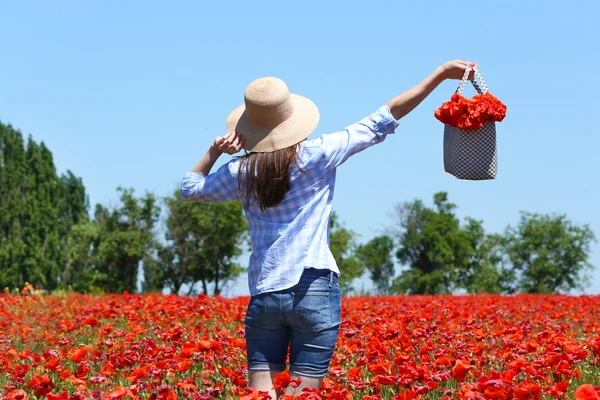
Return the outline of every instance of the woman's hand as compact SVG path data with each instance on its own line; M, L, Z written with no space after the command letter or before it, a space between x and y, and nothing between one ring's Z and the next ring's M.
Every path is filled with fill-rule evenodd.
M232 155L240 151L244 147L245 142L242 136L236 132L231 132L226 135L222 137L217 137L213 143L213 147L221 153Z
M453 60L445 63L440 67L442 75L445 79L462 79L466 68L468 67L473 68L478 66L475 62L470 62L458 60ZM473 79L474 74L472 70L468 79Z
M240 151L244 147L245 142L242 136L236 132L231 132L222 137L217 137L209 149L206 153L191 171L197 173L208 175L213 166L222 153L232 155Z

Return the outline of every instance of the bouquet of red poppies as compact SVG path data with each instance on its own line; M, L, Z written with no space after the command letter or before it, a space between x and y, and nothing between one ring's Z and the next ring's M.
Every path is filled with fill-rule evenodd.
M441 122L450 126L464 130L473 130L481 128L486 121L500 122L506 117L506 106L498 99L489 92L482 94L480 93L468 99L457 92L452 96L450 101L443 103L441 107L434 112L435 117Z
M444 132L444 170L459 179L478 180L495 179L497 170L496 122L500 122L506 117L506 106L489 92L485 82L477 68L466 68L465 73L456 92L449 101L444 103L434 113L435 117L445 125ZM478 93L470 99L464 97L462 93L472 70L474 74L474 79L471 81ZM479 79L479 84L476 82L475 78Z

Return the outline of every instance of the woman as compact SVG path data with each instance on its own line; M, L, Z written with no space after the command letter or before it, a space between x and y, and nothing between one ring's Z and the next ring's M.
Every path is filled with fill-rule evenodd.
M445 79L461 79L466 67L476 64L456 60L445 63L418 85L391 100L371 115L341 131L310 141L305 140L317 126L319 111L309 99L290 93L285 83L275 78L261 78L251 83L245 93L245 103L230 114L227 121L228 135L217 138L195 167L183 178L180 193L183 200L210 202L232 200L241 200L249 226L252 248L248 271L250 298L245 320L245 329L250 387L268 392L274 397L279 394L272 390L274 375L286 369L288 350L291 378L302 377L298 392L305 387L319 387L327 372L337 339L341 308L341 295L338 283L339 270L329 248L329 221L337 168L351 156L383 140L396 129L400 119L416 107ZM231 160L210 175L211 167L223 153L234 154L242 149L252 153Z

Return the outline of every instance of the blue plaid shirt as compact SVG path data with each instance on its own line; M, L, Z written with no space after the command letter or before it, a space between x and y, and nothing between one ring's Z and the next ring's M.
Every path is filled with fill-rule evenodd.
M345 162L350 156L385 140L387 134L394 132L398 124L387 106L382 106L373 114L338 132L323 135L315 140L302 142L298 152L300 169L294 168L290 173L291 187L280 204L262 211L256 203L251 202L248 208L244 202L244 212L248 222L252 247L248 270L250 296L289 288L298 283L305 268L329 269L339 274L339 270L329 248L329 228L336 177L336 168ZM240 158L236 157L208 176L190 172L183 177L179 193L183 200L209 202L233 200L241 201L238 185Z

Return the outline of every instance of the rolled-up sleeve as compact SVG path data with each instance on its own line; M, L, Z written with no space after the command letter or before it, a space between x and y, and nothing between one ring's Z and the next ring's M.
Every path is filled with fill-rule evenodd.
M335 168L342 164L351 156L373 145L384 141L387 135L394 132L398 124L387 105L385 105L369 116L347 127L341 131L329 134L323 135L321 147L327 168Z
M234 159L219 168L216 172L206 175L200 173L188 172L183 178L180 187L180 198L185 201L210 202L215 202L233 200L239 200L239 192L237 182L237 175L238 161Z

